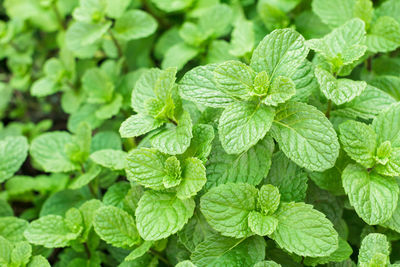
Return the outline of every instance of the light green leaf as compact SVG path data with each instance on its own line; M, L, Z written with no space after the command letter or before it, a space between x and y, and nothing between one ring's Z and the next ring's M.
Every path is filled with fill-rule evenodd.
M14 216L13 215L14 213L12 208L11 207L8 202L2 199L0 199L0 217ZM8 191L11 191L7 188L7 184L9 184L9 182L6 183L6 188L8 192L8 195L10 192ZM15 180L15 177L14 178Z
M389 157L384 161L388 161L384 164L376 166L376 171L381 174L383 175L392 176L400 176L400 147L397 147L392 150Z
M395 18L400 24L400 3L396 0L389 0L384 2L376 9L376 13L379 17L384 16L389 16Z
M28 267L51 267L50 263L48 262L46 258L40 255L35 255L37 256L33 256L27 266Z
M337 68L350 64L360 58L365 52L367 48L364 44L365 42L365 23L356 17L355 19L350 20L341 26L335 29L330 33L321 39L312 39L306 42L307 46L319 53L320 53Z
M249 99L249 93L253 85L253 81L256 75L250 67L243 63L239 61L232 61L227 61L219 65L214 71L214 80L220 90L234 98Z
M378 137L378 145L386 141L390 141L392 147L400 147L400 124L396 122L400 121L400 104L395 104L390 106L386 111L382 112L376 117L372 123L372 127L373 127ZM390 127L387 126L390 125Z
M348 121L339 125L340 132L340 139L343 148L351 158L366 167L369 168L373 167L375 163L375 153L377 146L376 141L377 137L372 127L363 123L355 121Z
M23 234L28 225L28 222L22 219L15 217L0 217L0 236L4 237L5 238L11 242L16 242L25 240L25 239Z
M231 54L238 57L243 56L252 51L254 46L255 40L255 34L253 28L253 22L243 19L236 21L234 28L231 35L231 48L229 51Z
M268 216L256 211L251 211L248 216L248 224L251 231L258 235L263 236L270 235L274 232L277 227L278 223L278 220L272 216Z
M132 261L138 258L143 256L146 252L148 252L151 247L154 243L155 242L149 241L144 241L141 245L136 248L130 253L125 257L124 261Z
M359 249L358 262L359 266L363 267L372 266L387 266L390 262L389 258L390 250L390 244L387 239L385 235L377 233L370 233L362 240L360 250ZM378 265L374 262L379 261L383 265Z
M271 80L278 76L282 76L291 77L302 64L307 56L309 50L304 43L304 38L297 32L291 29L280 29L274 31L265 37L255 49L252 56L250 65L255 71L260 72L265 70L271 78Z
M349 198L350 203L355 209L358 215L368 224L373 225L385 222L391 217L397 205L399 192L399 188L394 178L382 176L374 172L369 172L362 166L353 164L349 164L342 173L343 186Z
M11 263L17 266L24 266L28 263L30 258L32 254L32 248L30 244L25 241L21 241L14 244L14 247L11 253Z
M28 148L29 148L27 140L24 136L10 136L0 141L0 183L8 179L14 175L14 173L18 171L24 162L28 154Z
M315 68L315 74L317 78L321 90L326 97L334 102L335 104L340 105L349 102L362 93L367 86L367 83L363 81L356 81L349 79L337 79L331 74L327 71L319 67Z
M200 104L215 108L228 106L236 100L218 89L216 84L213 79L214 75L214 70L219 65L215 64L208 64L210 65L201 66L194 68L186 73L180 81L179 86L180 93L183 98L194 102Z
M263 238L259 236L255 236L247 238L237 239L216 235L215 235L208 238L199 244L191 255L191 259L196 266L201 267L218 267L225 266L236 267L251 266L265 258L265 250L266 244Z
M374 12L373 3L371 0L356 0L354 7L354 16L361 19L365 22L366 26L366 28L369 28L370 23L373 17Z
M263 99L263 103L267 105L277 106L278 104L283 103L290 99L296 92L296 86L293 81L289 78L282 76L277 76L272 82L270 87L269 87L267 95L265 99Z
M136 114L131 116L122 123L120 128L119 130L121 137L126 138L134 137L142 135L161 126L162 125L162 121L157 120L151 117L151 116L140 114Z
M195 47L201 45L207 36L204 36L204 34L198 26L197 24L190 22L184 22L179 30L179 36L188 44Z
M145 12L141 10L128 10L120 17L115 21L115 25L112 30L115 31L116 37L126 41L143 38L148 36L152 34L156 31L157 26L157 22L152 16Z
M183 10L189 7L193 2L193 0L151 0L158 8L166 12L174 12Z
M272 185L268 184L267 185L263 185L259 190L258 195L258 203L260 206L262 210L266 215L270 215L274 213L277 210L280 203L280 194L278 188Z
M30 149L30 153L33 159L47 172L67 172L78 169L80 167L71 161L66 154L65 147L67 144L72 142L72 137L69 133L65 132L47 132L35 138L32 142Z
M189 147L192 136L192 121L190 115L187 111L183 111L178 118L178 122L176 126L172 126L172 128L166 128L162 130L151 138L151 142L152 146L164 153L174 155L183 153Z
M158 80L158 79L162 72L160 69L152 68L151 69L145 70L140 76L136 82L133 89L131 96L131 105L134 111L140 114L147 114L146 103L150 100L148 99L157 98L156 93L155 95L154 89Z
M84 89L88 95L88 103L105 103L109 102L112 98L113 93L114 89L114 85L112 80L106 72L99 68L91 68L85 72L82 78L82 85Z
M108 17L114 18L118 18L122 16L131 3L131 0L116 0L112 1L108 1L105 3L107 3L106 7L105 12Z
M321 20L332 28L338 27L354 17L354 10L355 0L332 0L328 1L322 0L312 0L312 9L314 13L318 15Z
M70 189L78 189L88 184L99 175L101 171L101 167L100 167L97 165L93 164L85 173L75 178L69 186Z
M218 37L226 34L232 21L233 17L233 12L231 8L226 4L217 4L215 5L211 5L202 15L199 19L198 24L201 30L206 33L207 36L211 35L214 37Z
M124 169L125 165L125 160L127 153L123 151L119 150L109 149L103 149L105 150L100 150L95 152L90 155L90 159L94 161L96 163L104 167L109 168L113 170L119 170Z
M378 18L372 25L369 33L367 37L366 43L368 47L368 50L375 53L380 52L389 52L394 50L400 46L400 22L396 21L393 17L384 16Z
M127 156L127 161L126 170L128 181L136 182L146 187L154 189L158 189L163 188L163 180L166 175L164 168L164 163L167 158L167 156L158 151L154 149L144 148L136 149L129 152Z
M381 75L376 77L375 77L370 81L371 85L375 86L381 90L387 93L398 101L400 101L400 91L396 88L400 88L400 77L395 76L391 75Z
M355 98L351 101L342 105L332 112L332 114L348 117L355 119L360 118L366 119L366 120L374 118L388 108L392 104L396 102L396 100L386 93L382 91L377 88L367 85L366 89L361 93L361 95Z
M26 239L31 243L49 248L65 247L69 245L70 241L75 240L79 235L82 230L82 227L71 229L67 221L63 217L56 215L47 215L36 220L30 223L24 234Z
M138 232L135 225L134 219L126 212L116 207L110 206L104 206L97 210L93 221L93 225L96 232L100 237L104 241L116 247L129 248L139 243L140 239Z
M310 257L305 258L304 263L306 265L316 266L320 264L326 264L330 262L342 262L349 258L353 252L352 248L351 247L344 239L340 238L339 239L339 245L337 249L331 254L329 256L312 258Z
M245 237L251 235L251 230L248 225L247 218L250 212L256 209L257 196L258 192L254 186L242 183L235 184L229 183L211 189L201 197L200 204L201 210L209 224L216 230L220 232L224 235L239 238Z
M266 135L270 128L275 114L273 108L248 102L243 103L235 103L225 109L220 118L218 127L220 140L223 147L228 154L236 154L244 152L254 145Z
M221 184L232 183L247 183L255 186L258 185L267 174L271 165L271 159L274 148L274 140L268 135L263 139L261 140L255 145L248 150L240 154L227 154L216 137L213 143L213 148L210 155L206 169L207 173L207 181L206 188L217 186Z
M83 228L84 226L83 233L81 234L81 238L82 240L86 240L88 239L91 232L95 215L98 209L102 207L103 203L100 201L96 199L92 199L92 200L87 201L84 203L79 207L79 211L81 212L83 223Z
M177 267L196 267L196 265L194 265L191 261L187 260L180 262L176 265L174 266Z
M212 143L215 136L214 132L214 128L210 125L206 124L195 124L192 129L193 137L190 145L188 149L184 152L184 157L195 157L201 159L205 163L211 151L212 147Z
M73 14L72 14L75 20L79 21L88 22L86 23L98 22L104 15L104 14L106 7L106 3L108 2L101 0L87 0L85 1L79 1L79 6L74 9Z
M104 120L109 119L118 114L122 105L123 98L122 97L120 94L114 94L114 95L110 101L104 105L103 105L97 110L95 114L97 118L102 119Z
M332 223L326 218L324 214L312 208L312 206L304 203L282 203L276 214L274 216L279 220L278 225L275 231L270 237L277 242L278 245L288 251L303 256L317 257L328 256L338 248L338 235L334 229ZM300 221L303 223L298 223Z
M99 131L92 137L91 148L91 153L92 153L99 150L106 149L112 149L121 150L122 148L121 139L117 132L111 131Z
M171 67L175 67L179 70L183 68L186 64L187 63L194 58L200 53L199 49L193 46L187 44L183 42L181 42L174 45L167 50L164 57L161 65L163 69L165 69Z
M193 214L195 206L195 203L193 199L188 199L182 200L178 198L173 194L153 191L146 191L143 195L138 204L138 208L136 210L137 227L140 235L144 240L160 240L174 234L183 228Z
M51 79L47 77L42 77L44 78L39 79L32 84L31 90L31 94L34 96L38 97L42 97L53 94L54 93L56 92L61 88L56 85L56 82Z
M264 181L265 184L271 184L278 188L279 190L281 200L287 202L295 201L296 202L304 201L308 185L307 184L308 179L305 171L293 162L287 158L283 152L279 151L273 155L271 168L267 176Z
M201 160L197 158L186 158L184 164L182 174L182 181L176 189L178 198L183 199L189 198L197 194L202 188L207 181L206 174L206 170Z
M281 267L281 265L273 261L262 261L257 263L253 266L256 267Z
M339 145L336 134L329 120L325 117L323 113L319 111L314 107L303 103L293 102L288 102L278 107L271 130L273 136L279 144L281 149L286 155L289 158L299 165L313 171L322 171L333 167L339 153Z

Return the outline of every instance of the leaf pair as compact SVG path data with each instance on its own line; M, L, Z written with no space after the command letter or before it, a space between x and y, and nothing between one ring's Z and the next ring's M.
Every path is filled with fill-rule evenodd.
M278 245L289 251L299 255L316 257L323 256L327 256L337 249L338 245L338 237L330 221L326 219L323 214L315 210L311 206L304 203L279 203L280 196L278 190L274 187L270 185L263 186L259 191L251 185L238 183L221 185L210 190L201 199L201 210L210 225L224 235L239 238L249 236L255 233L261 235L267 235L278 243ZM258 204L261 208L261 212L257 211Z

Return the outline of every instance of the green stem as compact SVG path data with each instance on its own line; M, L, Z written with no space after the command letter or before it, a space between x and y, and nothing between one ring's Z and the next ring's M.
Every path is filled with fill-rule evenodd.
M112 29L108 29L108 34L110 35L111 39L116 47L118 52L118 57L121 58L123 57L123 53L120 43L118 41L115 37L111 30Z
M158 252L152 249L148 250L151 251L149 252L155 256L164 263L168 266L174 266L171 263Z
M325 115L328 119L330 117L330 113L332 108L332 102L329 98L328 102L328 106L327 109L325 113Z
M60 13L56 5L56 2L53 2L51 5L54 12L59 23L61 27L65 30L67 29L67 26Z

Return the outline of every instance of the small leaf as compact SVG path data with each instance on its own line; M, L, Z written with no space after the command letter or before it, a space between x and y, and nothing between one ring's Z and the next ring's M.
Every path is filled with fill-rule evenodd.
M277 106L278 104L283 103L290 99L296 92L296 87L293 81L289 78L281 76L277 76L272 82L265 99L263 99L263 103L267 105Z
M386 235L376 233L369 234L362 240L360 250L359 249L358 261L359 265L363 267L370 266L380 266L373 263L377 260L382 260L384 261L379 263L383 266L389 264L390 244L387 239Z
M277 227L278 223L278 221L275 217L265 215L255 211L253 211L249 213L248 220L248 224L251 231L258 235L263 236L270 235L274 232Z
M127 41L146 37L154 33L157 27L157 23L155 19L147 13L143 11L139 10L128 10L120 17L116 20L115 25L113 29L115 32L117 37Z
M266 215L270 215L274 213L278 208L280 201L280 194L278 188L272 185L268 184L267 185L263 185L259 190L258 195L258 203L260 206L262 210Z
M274 109L263 105L258 105L248 102L243 103L235 103L225 109L220 118L218 127L221 143L226 152L230 154L237 154L246 151L264 137L270 128L275 114Z
M105 150L100 150L95 152L90 155L90 159L94 161L96 163L106 168L109 168L113 170L119 170L124 169L125 165L125 161L127 153L123 151L119 150L109 149L103 149Z
M26 138L22 136L10 136L0 141L0 182L2 182L13 176L15 172L17 172L20 168L24 162L28 154L28 143Z
M201 160L194 158L187 158L184 163L182 175L182 181L176 189L177 191L177 197L181 199L186 199L191 197L197 194L202 188L207 181L206 176L206 170Z

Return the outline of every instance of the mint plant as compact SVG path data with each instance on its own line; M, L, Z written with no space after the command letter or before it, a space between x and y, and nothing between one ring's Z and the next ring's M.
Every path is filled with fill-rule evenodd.
M0 267L86 266L269 267L290 266L330 266L392 267L400 265L400 53L400 0L259 0L5 0L0 4Z

